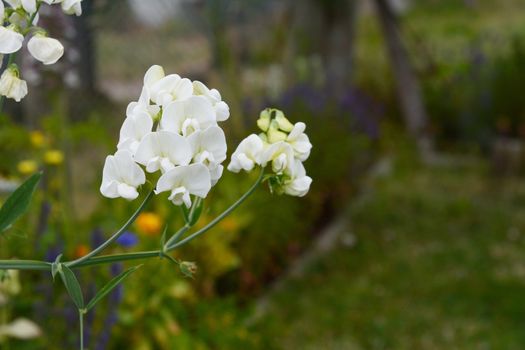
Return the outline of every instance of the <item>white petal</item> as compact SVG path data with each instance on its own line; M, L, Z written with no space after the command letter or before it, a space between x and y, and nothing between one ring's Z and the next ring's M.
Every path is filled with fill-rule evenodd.
M305 123L301 122L299 122L295 124L292 130L288 136L287 140L292 141L294 141L299 135L303 133L306 127Z
M23 35L9 28L4 27L0 25L0 54L10 54L18 51L21 47L24 39Z
M264 148L264 144L259 135L251 134L241 142L235 151L232 155L230 164L228 166L228 170L234 172L238 172L242 169L248 171L252 170L255 164L261 164L261 158Z
M30 339L35 338L41 336L42 333L38 325L32 321L24 318L18 318L9 324L0 326L0 337L8 336L19 339Z
M118 145L118 149L127 149L134 155L143 137L149 133L150 133L153 125L153 121L148 113L144 112L140 112L128 117L124 122L120 131L120 137Z
M54 64L61 58L64 52L64 48L60 42L57 39L46 37L39 35L34 35L29 41L27 45L29 51L32 56L46 65Z
M150 172L158 170L161 165L162 158L169 160L173 166L178 165L185 165L189 163L192 157L191 146L185 138L173 132L162 130L164 131L153 132L146 135L142 140L135 155L135 160L139 163L148 166ZM154 170L150 164L151 159L159 163Z
M36 0L21 0L22 6L27 13L31 14L35 12L36 12Z
M199 96L193 96L183 101L176 101L167 105L163 113L163 116L160 123L161 129L170 131L185 135L189 135L196 130L203 129L216 124L215 119L215 113L211 104L205 97Z
M138 196L138 192L136 188L124 183L120 183L118 186L118 192L119 196L125 199L130 200L136 199Z
M161 176L158 181L156 188L156 193L159 193L183 187L191 194L205 198L211 187L211 183L210 174L207 168L201 164L194 164L186 166L179 166L172 169Z
M229 107L225 102L221 101L217 103L216 103L214 107L215 108L216 116L216 120L219 121L224 121L228 119L230 115L230 112Z
M165 77L165 73L163 67L162 67L158 65L154 65L149 68L145 74L144 79L144 85L149 88L155 83L161 79Z

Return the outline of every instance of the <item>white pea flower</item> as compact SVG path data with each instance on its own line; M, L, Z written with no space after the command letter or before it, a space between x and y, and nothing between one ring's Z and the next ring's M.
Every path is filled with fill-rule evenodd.
M264 151L261 158L261 162L264 167L267 163L271 162L272 169L275 174L279 174L283 173L286 169L291 167L295 165L294 152L292 147L286 142L281 141L276 143L268 145Z
M124 149L129 151L134 156L143 138L152 131L153 121L148 112L140 111L127 117L122 126L120 132L120 138L117 147L119 150Z
M10 337L25 340L32 339L41 336L42 334L41 330L37 324L30 320L23 318L18 318L12 322L4 325L0 325L0 338L5 337Z
M0 26L0 54L10 54L18 51L21 47L24 39L23 35L15 31L13 27L6 27Z
M82 13L81 2L83 0L62 0L61 3L62 8L65 13L70 15L74 14L79 17ZM53 2L58 4L58 1Z
M152 65L146 72L144 78L144 87L148 89L151 89L152 85L159 81L160 80L165 77L165 73L163 67L158 65Z
M302 197L308 193L312 180L306 173L305 169L301 161L297 160L287 175L291 176L283 182L284 183L281 189L284 193L293 196Z
M305 161L309 157L312 146L307 135L304 132L306 125L302 122L296 123L291 131L287 137L286 140L292 147L294 149L295 155L300 161Z
M173 101L182 101L193 95L193 87L191 81L186 78L182 78L176 74L170 74L149 85L150 95L152 101L161 106L165 106ZM156 72L153 76L157 77L158 72ZM154 69L158 70L158 68Z
M216 124L215 113L211 104L205 97L199 96L192 96L183 101L175 101L166 106L160 123L161 130L166 130L181 134L184 136L188 136L195 131L205 129Z
M28 41L27 47L31 55L36 59L46 65L54 64L61 58L64 52L64 48L62 44L57 39L51 38L41 34L36 34Z
M158 181L156 188L156 194L170 190L172 194L167 198L176 205L181 205L183 202L188 208L191 207L191 199L190 195L194 195L205 199L211 187L210 173L204 164L190 164L192 165L175 167L161 176Z
M178 165L188 165L193 156L189 142L185 138L178 134L168 131L152 132L144 136L135 154L135 160L139 163L146 166L146 170L151 173L160 169L163 173L168 171Z
M207 98L211 102L216 114L216 121L224 121L228 119L230 115L229 106L223 101L219 91L215 89L209 89L206 85L199 81L193 81L193 89L194 95L201 95Z
M160 107L156 105L150 105L150 99L149 90L145 87L143 87L141 94L138 101L134 101L129 103L127 107L126 114L129 117L134 115L138 113L145 112L149 114L152 119L156 118L156 117L160 111Z
M261 165L261 159L262 153L264 149L264 144L261 138L257 135L251 134L240 143L235 151L232 155L230 164L228 166L228 170L236 173L241 170L250 171L257 165Z
M138 197L137 187L145 183L145 175L141 167L134 162L132 155L129 151L124 150L120 150L115 153L115 155L107 156L103 170L103 177L100 189L103 196L110 198L116 198L121 197L128 200L132 200Z
M217 126L212 126L202 131L195 132L188 137L188 140L192 148L193 156L193 160L197 163L202 163L209 168L212 184L215 185L222 175L223 167L221 164L226 158L227 147L225 135L222 129Z
M7 96L5 97L13 99L17 102L21 102L19 101L26 96L28 91L26 81L19 78L19 74L16 68L8 67L2 74L0 78L0 95Z

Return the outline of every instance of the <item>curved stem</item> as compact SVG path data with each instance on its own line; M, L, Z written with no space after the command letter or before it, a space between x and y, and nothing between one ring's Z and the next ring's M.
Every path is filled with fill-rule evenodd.
M150 192L136 211L122 227L107 240L98 247L86 255L80 258L70 262L66 262L65 265L69 267L74 267L83 262L93 257L98 254L102 251L122 235L126 230L135 220L140 213L152 197L155 191L151 190Z
M186 238L170 246L166 245L167 249L165 250L169 251L173 250L187 243L209 230L228 215L247 199L255 190L261 182L263 178L264 174L264 169L261 169L260 175L257 180L247 192L241 196L238 200L222 213L204 227Z
M96 257L93 257L88 260L80 262L70 267L75 268L81 268L81 267L97 265L116 262L120 262L124 261L145 259L155 257L160 257L162 253L160 250L156 250L152 251L148 251L128 253L118 254L104 255Z

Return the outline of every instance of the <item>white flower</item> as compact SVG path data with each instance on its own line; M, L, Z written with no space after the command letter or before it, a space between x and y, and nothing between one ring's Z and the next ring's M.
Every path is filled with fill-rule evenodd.
M251 171L255 166L261 164L261 156L264 149L264 144L259 135L251 134L240 143L235 151L232 155L230 164L228 166L229 171L237 173L242 169L247 171Z
M295 163L288 174L290 177L284 183L281 190L286 194L293 196L302 197L308 193L312 180L306 173L305 169L301 161L295 159Z
M191 205L191 199L190 195L194 195L202 198L206 197L211 187L210 175L208 169L202 164L190 164L192 165L175 167L161 176L158 181L156 188L156 193L171 191L171 195L167 198L176 205L180 205L184 203L188 209Z
M21 0L21 3L23 8L27 13L32 14L37 11L37 0Z
M294 152L291 146L285 142L282 141L269 145L264 151L261 157L262 166L266 166L267 162L271 162L272 166L272 169L275 174L280 174L284 172L287 168L294 166L295 159L294 158Z
M218 180L222 175L223 167L221 164L226 158L227 145L225 135L222 129L217 126L211 126L204 130L195 132L188 137L188 140L192 148L193 156L193 160L197 163L202 163L209 168L212 184L215 185Z
M6 27L0 26L0 54L10 54L18 51L21 47L24 39L23 35L17 32L11 27Z
M19 78L16 69L8 67L2 74L0 78L0 95L7 96L5 97L13 99L17 102L21 102L19 101L28 93L27 86L27 82Z
M83 0L62 0L61 3L62 8L65 13L70 15L72 14L76 14L74 15L79 16L82 14L81 1ZM53 2L58 4L58 1Z
M120 137L119 142L117 147L119 150L124 149L128 150L134 156L144 136L151 132L153 125L153 121L149 114L143 111L141 113L140 111L127 117L124 122L121 128L120 133Z
M165 77L165 73L163 67L162 67L158 65L152 65L146 72L144 78L144 87L151 89L152 85L159 81L160 80Z
M151 100L155 103L161 106L165 106L173 101L182 101L193 95L193 87L191 81L186 78L182 78L176 74L170 74L152 83L148 82L148 86ZM160 72L158 68L154 68L155 72L152 76L156 78Z
M193 155L189 143L185 138L178 134L168 131L159 131L157 132L152 132L144 136L135 154L135 160L139 163L145 165L148 172L154 172L160 169L162 172L166 172L178 165L188 165Z
M309 157L312 146L307 135L304 132L306 126L303 122L299 122L294 125L292 130L288 136L287 136L286 140L292 147L294 149L295 155L300 161L305 161Z
M111 198L121 197L130 200L132 200L138 197L137 187L145 183L145 175L141 167L135 163L130 152L125 150L119 150L114 155L107 156L103 170L103 177L100 189L101 193L106 197Z
M181 101L176 101L171 103L165 108L160 124L161 129L170 131L187 136L197 130L205 129L216 124L215 113L211 104L205 97L199 96L190 96L187 100Z
M0 338L6 336L24 340L39 337L42 333L39 327L33 321L23 318L17 318L12 323L0 326Z
M27 47L31 55L36 59L42 62L43 64L48 65L56 63L62 56L64 52L64 48L62 44L56 39L45 36L40 34L36 34L28 41Z
M126 114L129 117L134 115L138 113L145 112L149 114L152 119L155 118L160 111L160 107L156 105L151 105L150 102L149 91L146 86L144 86L138 101L134 101L129 103L127 107Z
M207 98L211 103L216 113L216 121L224 121L228 119L230 115L229 106L224 102L223 102L219 91L215 89L209 89L206 85L199 81L193 81L193 91L194 95L201 95Z

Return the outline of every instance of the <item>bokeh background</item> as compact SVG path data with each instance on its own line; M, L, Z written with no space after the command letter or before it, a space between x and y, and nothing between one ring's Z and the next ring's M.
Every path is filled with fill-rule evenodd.
M83 0L83 17L73 18L45 7L42 11L41 23L67 47L64 59L49 68L35 64L25 51L17 59L29 84L29 94L20 105L9 100L0 119L0 190L3 197L35 170L44 169L44 179L27 216L0 240L0 256L52 260L62 251L69 258L83 256L123 223L138 203L105 199L98 193L104 157L114 151L126 105L139 96L144 72L153 64L219 89L232 110L226 128L230 151L246 135L254 131L259 112L269 105L283 110L292 122L305 121L314 149L305 166L314 183L304 199L271 195L263 188L212 231L175 253L177 258L198 263L196 279L187 279L167 261L150 260L86 318L85 345L90 349L522 349L525 342L525 148L525 2L515 0ZM43 273L23 272L12 282L0 284L0 325L21 317L33 320L43 330L40 337L30 340L0 338L1 349L69 349L77 346L77 313L62 286ZM154 201L113 252L156 249L164 223L174 227L183 221L168 202ZM233 202L254 181L250 176L227 173L210 195L200 226ZM82 270L79 276L87 296L128 265L114 264L108 267Z

